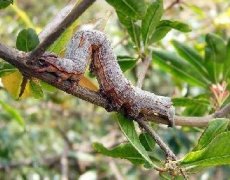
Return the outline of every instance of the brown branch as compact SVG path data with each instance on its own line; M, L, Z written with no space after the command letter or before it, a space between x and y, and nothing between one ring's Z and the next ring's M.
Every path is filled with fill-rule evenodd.
M64 32L66 28L70 26L89 6L93 4L96 0L83 0L78 4L74 5L74 6L71 11L71 5L66 8L65 8L61 11L60 15L57 16L54 21L51 21L51 23L47 25L47 28L45 28L45 31L41 33L40 38L40 43L37 47L30 55L30 60L32 60L36 59L41 56L52 43ZM64 16L65 12L68 15Z
M6 61L18 68L23 74L29 77L35 77L48 83L56 87L61 90L87 101L104 108L108 107L109 102L98 93L79 86L74 90L70 88L71 84L68 80L58 84L57 77L50 73L45 72L41 73L34 71L32 66L28 65L28 61L30 61L31 57L36 59L44 52L46 48L54 42L64 30L80 16L95 0L83 0L77 5L73 5L71 4L64 8L60 11L59 15L54 18L54 22L49 23L46 27L41 33L39 37L41 42L37 48L30 54L28 54L6 46L0 43L0 58L2 58ZM200 127L207 126L208 122L217 117L225 117L229 113L230 109L230 105L227 105L226 107L213 114L207 116L201 117L191 117L175 116L175 124L181 126L196 126ZM150 58L144 57L143 61L143 65L144 69L140 79L138 83L140 88L143 83L143 80L148 68L150 62ZM149 121L153 121L159 123L168 124L168 121L160 117L157 116L153 116L148 118Z
M159 146L164 152L167 158L167 161L177 161L177 158L173 151L169 148L169 147L161 138L143 119L139 118L141 119L136 119L136 121L139 125L141 127L152 137ZM179 167L181 175L187 180L188 179L187 176L186 172L180 168ZM154 169L158 170L160 169L156 168ZM173 168L172 170L174 170Z
M0 43L0 58L1 58L18 68L19 70L30 77L35 77L48 83L52 85L61 90L94 104L101 107L105 108L108 106L109 102L103 97L98 93L79 86L74 90L70 88L71 84L71 83L67 81L61 82L63 83L58 83L57 79L58 78L50 73L36 73L32 68L32 67L26 64L28 58L28 54L19 51L13 48L8 47ZM193 117L175 116L175 124L178 126L184 126L205 127L212 119L216 118L225 117L230 113L230 104L227 104L227 105L215 113L213 114L201 117ZM158 123L167 124L169 123L166 120L156 116L154 117L149 117L148 120L151 121Z
M169 6L165 8L165 11L167 11L171 9L172 8L174 8L172 7L182 2L180 1L182 0L174 0Z
M100 94L96 92L87 89L80 86L73 90L71 90L71 83L67 81L63 81L62 83L58 83L57 81L57 77L56 77L50 73L46 73L46 72L42 73L38 73L33 70L32 66L31 66L27 64L28 58L29 58L27 53L24 53L17 50L13 48L8 47L0 43L0 58L1 58L18 68L18 69L29 77L35 77L48 83L59 89L75 96L92 103L94 104L105 108L107 104L108 104L106 99L100 96Z

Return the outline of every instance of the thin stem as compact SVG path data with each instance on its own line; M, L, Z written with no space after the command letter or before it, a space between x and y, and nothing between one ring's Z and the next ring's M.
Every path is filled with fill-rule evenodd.
M67 81L61 82L63 83L58 83L57 79L58 78L53 75L49 73L35 73L35 71L31 67L26 64L26 62L28 58L28 54L19 51L13 48L7 46L0 43L0 58L4 59L7 62L13 65L17 68L22 72L30 77L35 77L48 83L56 87L57 88L66 92L96 105L104 108L108 107L109 102L103 97L98 93L79 86L74 90L70 88L68 88L72 85ZM201 117L191 117L179 116L175 116L175 125L180 126L204 127L208 125L208 123L215 118L226 117L230 112L230 103L229 103L219 110L213 114ZM168 122L166 120L156 116L152 117L148 117L148 121L153 121L153 119L155 123L167 124Z
M152 128L150 128L144 120L143 118L137 118L135 121L144 129L145 129L146 132L154 139L161 149L165 152L166 156L172 160L176 161L176 156L168 146Z
M139 126L143 128L155 141L164 152L165 153L168 160L176 161L177 159L176 155L173 152L169 147L161 138L149 125L145 122L143 118L138 118L135 120L139 125ZM180 172L186 180L187 179L188 179L185 171L180 168Z
M63 16L63 19L57 21L61 23L58 23L54 21L52 21L48 26L52 29L46 28L46 33L42 33L45 34L45 35L42 40L40 39L41 42L40 43L37 47L30 55L30 59L32 60L36 59L41 56L52 43L64 32L66 28L70 26L87 8L93 4L96 0L84 0L77 4L76 4L70 12L65 16ZM68 12L69 8L67 11L66 9L64 10Z
M182 2L180 1L182 0L177 0L173 1L168 7L166 7L165 11L167 11L174 7L176 5Z
M138 66L137 69L137 77L138 77L136 86L140 88L141 88L144 82L145 77L147 73L151 60L151 58L147 56L144 55L141 59L142 59L142 60Z

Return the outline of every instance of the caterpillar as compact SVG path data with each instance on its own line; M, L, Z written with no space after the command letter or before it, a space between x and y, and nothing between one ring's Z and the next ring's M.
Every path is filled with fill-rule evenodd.
M95 75L99 83L100 88L100 92L109 102L107 110L110 111L114 110L123 112L128 117L132 119L143 118L147 119L148 117L159 116L167 120L170 127L174 125L174 117L175 111L170 97L160 96L141 89L132 85L124 76L120 68L110 42L104 33L96 30L79 30L74 35L68 44L66 53L64 58L60 58L55 55L46 53L40 58L40 62L43 66L38 70L40 71L55 72L61 80L68 80L72 81L77 85L90 62L90 69Z

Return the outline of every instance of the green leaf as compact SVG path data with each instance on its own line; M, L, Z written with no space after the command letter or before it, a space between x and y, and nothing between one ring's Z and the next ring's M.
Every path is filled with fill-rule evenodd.
M38 99L43 98L43 92L39 81L38 80L34 81L36 80L30 80L29 83L32 94L34 98Z
M229 142L230 137L230 133L229 131L217 135L206 147L201 150L191 152L186 155L180 162L181 165L186 167L187 171L189 169L197 169L207 167L223 165L230 164L230 140Z
M140 46L140 41L141 35L140 26L135 23L135 20L130 17L123 14L117 11L117 13L119 20L126 28L131 38L134 43L138 48L139 50Z
M146 162L137 150L129 143L121 144L110 150L104 147L102 144L98 143L94 143L93 146L94 149L98 152L103 154L104 155L116 158L126 159L133 163L133 164L137 165L144 164Z
M116 11L118 18L121 24L123 24L127 29L127 27L131 27L132 25L132 21L135 22L136 20L129 16L122 13L123 12L117 11Z
M183 32L190 32L191 30L190 26L187 24L179 21L167 20L163 20L161 21L160 21L159 25L162 26L167 26L173 29Z
M229 69L230 65L230 38L229 38L227 43L226 50L227 54L226 55L226 59L224 65L224 76L225 78L224 79L230 75L230 67Z
M40 81L40 84L42 88L42 90L48 91L49 92L53 92L57 91L57 88L43 81Z
M182 32L190 32L191 30L191 28L186 24L179 21L163 20L161 20L157 26L151 38L150 42L152 43L156 42L160 40L164 37L165 37L168 32L172 29L174 29L178 30Z
M16 44L17 49L22 50L20 51L28 52L34 49L39 43L39 39L35 31L36 30L34 30L30 28L26 29L24 29L20 31L17 37Z
M10 74L16 71L17 70L13 65L6 63L0 63L0 77L2 77Z
M155 142L152 138L148 133L141 133L139 137L141 144L145 147L146 151L154 151L155 149Z
M11 4L13 4L13 0L0 0L0 9L6 8L7 7Z
M192 85L200 86L203 87L207 87L208 83L203 78L203 76L198 73L200 72L196 72L196 69L195 69L183 60L174 54L166 51L153 51L152 58L153 56L153 62L158 64L162 69L169 72L175 76L177 78L179 78L184 81Z
M164 38L171 29L170 27L166 26L158 26L160 27L156 27L156 29L153 34L151 38L150 39L150 43L154 43L159 41Z
M133 23L133 20L132 22L132 26L127 28L127 30L131 38L134 43L138 48L139 50L140 48L140 41L141 35L140 26L137 25Z
M200 17L198 18L202 18L202 19L206 17L205 11L201 8L193 4L186 4L187 6L188 7L196 14Z
M71 38L73 34L71 33L73 33L71 29L69 27L53 44L49 47L49 51L54 53L60 55L60 54L65 52L66 46L69 41Z
M226 47L223 39L220 37L214 34L207 34L205 39L207 44L205 48L205 65L213 82L214 83L218 82L221 77L222 68L222 64L226 59L226 55L227 55L226 51Z
M201 105L209 105L210 103L208 100L204 99L198 99L192 98L194 99L188 98L173 98L172 101L173 101L173 105L176 106L186 106Z
M212 51L214 56L214 59L213 60L218 63L224 62L226 57L226 48L224 40L219 36L210 33L206 35L206 42L208 46Z
M198 142L198 143L193 150L194 151L200 150L206 147L212 140L213 139L219 134L225 132L229 124L229 119L225 119L223 118L221 119L217 119L210 122L208 126L203 133L200 138Z
M118 56L118 58L117 56L118 62L120 66L120 67L122 70L124 72L128 70L133 68L135 65L137 61L136 59L128 56Z
M69 42L73 35L76 30L78 23L78 21L75 21L72 25L68 27L54 43L49 47L49 51L61 56L64 56L64 52L65 53L68 42Z
M143 164L148 165L148 164L144 158L142 156L134 147L131 143L124 143L118 145L118 146L111 148L113 149L108 149L105 147L100 143L94 143L93 146L96 151L103 154L104 155L116 158L126 159L133 163L134 164L139 165ZM141 143L147 151L152 152L155 150L155 141L151 138L149 134L145 133L141 133L139 137ZM151 158L157 163L161 162L160 161L160 160L152 155L151 154Z
M4 102L0 100L0 104L2 107L10 117L16 121L17 123L23 127L25 126L25 124L24 120L17 110L16 111L15 107L12 107L7 104Z
M135 130L135 129L133 121L126 118L122 115L121 114L117 114L117 117L119 125L123 133L131 144L141 155L148 163L149 166L153 167L154 165L149 156L148 155L147 151L145 149L142 145Z
M144 45L147 45L149 41L155 30L155 29L159 22L162 16L163 12L163 1L161 0L155 0L148 8L145 17L143 18L141 30L142 34L142 38L143 38Z
M140 19L144 16L146 9L146 8L144 0L106 0L110 5L114 7L116 11L120 12L125 15L133 18L134 19Z
M208 73L204 65L203 64L204 60L203 59L196 50L186 45L175 40L172 42L178 53L181 56L195 68L205 76L207 77L208 75Z
M195 105L184 106L186 107L184 111L183 110L183 115L188 116L202 116L206 113L208 112L210 105L200 104L193 104Z

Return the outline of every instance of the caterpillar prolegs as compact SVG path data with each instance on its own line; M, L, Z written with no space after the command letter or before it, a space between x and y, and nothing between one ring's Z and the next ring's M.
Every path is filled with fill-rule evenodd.
M56 72L59 77L63 80L70 80L77 83L86 69L89 63L90 63L91 70L96 76L100 86L100 90L104 96L108 99L111 104L109 109L112 110L122 111L129 117L134 119L142 117L143 118L158 116L167 120L170 126L174 126L174 117L175 111L170 98L169 97L159 96L141 89L132 85L124 76L119 66L115 55L112 49L111 44L104 33L96 30L80 30L75 33L68 45L65 58L59 58L53 55L45 55L41 58L47 66L38 70L41 71Z

